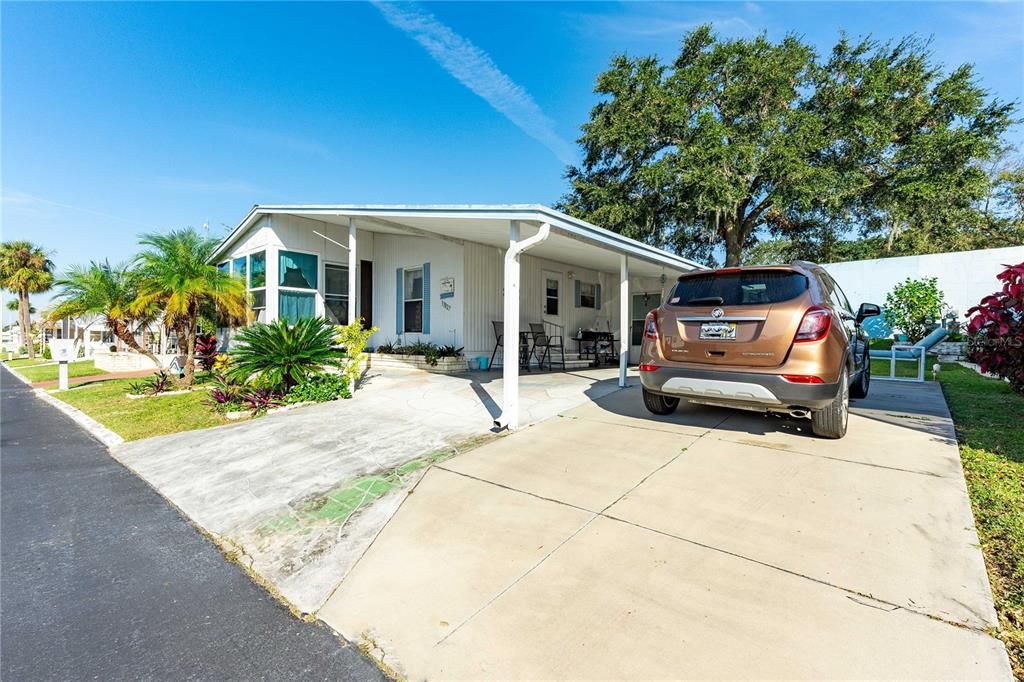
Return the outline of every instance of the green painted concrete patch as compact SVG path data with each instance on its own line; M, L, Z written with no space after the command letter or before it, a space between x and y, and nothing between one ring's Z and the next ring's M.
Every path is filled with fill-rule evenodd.
M384 472L359 478L353 481L348 481L324 493L303 500L291 510L276 517L260 527L259 533L265 536L282 532L298 532L306 534L324 523L342 526L357 512L392 491L408 484L411 476L434 464L439 463L491 440L497 436L489 434L464 440L410 461Z

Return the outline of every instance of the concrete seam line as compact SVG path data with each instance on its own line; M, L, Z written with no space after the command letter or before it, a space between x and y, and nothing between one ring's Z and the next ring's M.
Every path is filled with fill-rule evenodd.
M446 472L513 492L526 495L537 499L553 503L573 509L591 514L599 514L600 512L553 498L546 497L529 491L524 490L476 476L447 468L441 465L434 465L438 468Z
M76 408L52 396L44 389L34 389L35 394L45 402L50 404L67 415L108 448L125 443L125 439Z
M588 527L592 522L602 515L594 513L588 520L572 533L560 542L523 573L467 617L443 637L435 643L435 647L443 643L473 619L516 585L542 565L545 561L567 543Z

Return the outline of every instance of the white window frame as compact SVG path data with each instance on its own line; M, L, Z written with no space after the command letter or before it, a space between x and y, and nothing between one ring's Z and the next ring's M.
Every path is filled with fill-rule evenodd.
M274 295L279 298L281 292L314 293L314 314L319 317L324 317L324 306L323 293L324 281L323 272L324 256L321 252L278 246L274 251L274 257L276 261L276 277L274 281L275 287ZM279 284L281 276L280 260L282 252L290 252L314 256L318 259L317 271L318 281L316 288L290 287ZM278 300L276 304L280 316L280 305Z
M597 290L598 284L595 282L589 282L584 280L580 280L580 295L579 308L597 310ZM586 295L584 292L584 288L589 286L593 289L590 295L591 301L589 305L584 302L584 298Z
M326 317L328 308L327 303L329 297L333 299L342 299L346 302L348 318L343 324L347 324L351 322L352 314L351 306L352 294L351 290L348 294L328 294L326 289L327 279L326 273L328 265L345 270L345 279L346 285L349 281L348 276L349 265L347 262L329 261L322 259L321 274L322 280L324 317Z
M399 333L404 334L423 334L424 300L422 296L423 288L423 267L421 265L408 268L403 268L403 285L402 289L403 317L403 330ZM405 283L409 273L418 271L420 273L421 285L421 298L405 298ZM405 305L411 302L419 302L421 311L420 316L420 330L409 330L408 325L409 317L406 313Z

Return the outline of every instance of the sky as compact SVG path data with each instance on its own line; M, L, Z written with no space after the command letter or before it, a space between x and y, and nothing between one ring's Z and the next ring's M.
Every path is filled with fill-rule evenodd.
M596 101L593 82L615 54L654 55L671 61L685 32L706 21L725 37L798 35L826 55L841 33L887 40L913 33L930 39L935 58L949 70L964 62L974 64L981 83L1001 100L1024 102L1024 2L1013 2L465 3L0 3L0 237L32 240L50 251L59 271L74 263L131 258L140 233L192 226L219 238L257 203L554 203L566 191L565 167L579 161L578 130ZM1024 142L1019 126L1011 141Z

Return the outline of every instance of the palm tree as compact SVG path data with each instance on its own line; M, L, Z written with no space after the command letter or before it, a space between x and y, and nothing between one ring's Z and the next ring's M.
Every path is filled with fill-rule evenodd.
M239 279L219 270L216 266L207 262L217 245L217 240L204 237L191 227L162 234L152 233L143 235L139 242L144 248L137 258L141 275L139 293L132 307L136 311L158 309L163 315L164 323L177 331L179 340L186 339L186 356L184 384L189 386L193 383L197 327L204 309L211 309L218 318L230 323L245 320L248 309L245 284Z
M140 276L127 264L111 265L106 261L100 263L92 262L87 266L73 266L55 283L58 290L55 299L56 305L47 318L55 321L67 317L100 316L112 333L134 351L146 355L160 367L159 358L138 344L131 328L140 324L147 325L153 318L151 311L133 309L139 290Z
M39 293L47 291L52 286L54 264L42 248L27 241L17 240L0 244L0 286L18 294L18 320L22 338L25 344L30 358L36 357L31 335L31 309L29 297L31 293Z

